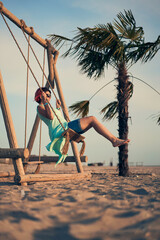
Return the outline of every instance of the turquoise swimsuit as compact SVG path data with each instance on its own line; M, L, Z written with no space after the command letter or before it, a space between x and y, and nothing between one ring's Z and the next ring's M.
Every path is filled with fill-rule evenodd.
M53 151L57 154L59 155L59 159L57 163L56 164L63 162L64 162L65 159L67 155L63 155L61 152L62 149L65 143L65 138L61 136L64 131L64 130L58 120L55 114L53 120L48 120L50 119L46 118L39 113L37 107L37 112L39 117L48 127L49 132L49 136L51 141L46 147L49 152ZM60 110L54 109L55 112L59 118L63 125L66 130L68 129L68 123L63 117Z

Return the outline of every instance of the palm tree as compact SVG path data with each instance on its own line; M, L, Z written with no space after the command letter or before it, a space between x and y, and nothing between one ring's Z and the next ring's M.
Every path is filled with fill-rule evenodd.
M117 82L117 100L103 108L102 111L105 115L105 119L110 119L118 113L119 138L124 139L128 139L128 120L129 116L128 111L128 101L133 92L133 85L129 80L128 69L139 60L147 61L153 58L160 46L160 37L158 37L157 41L153 43L145 43L144 38L144 32L142 27L137 27L136 22L132 13L131 10L117 14L117 19L114 19L113 24L109 23L105 24L100 24L92 28L86 28L84 29L78 28L76 35L71 39L57 35L50 35L51 39L56 46L60 45L61 48L65 42L69 42L70 46L63 56L65 57L69 56L76 56L79 65L84 73L89 77L99 78L107 67L111 66L116 70L117 76L116 78ZM119 176L129 176L128 157L128 144L119 147ZM72 109L80 115L85 116L88 112L88 101L82 101L71 106Z

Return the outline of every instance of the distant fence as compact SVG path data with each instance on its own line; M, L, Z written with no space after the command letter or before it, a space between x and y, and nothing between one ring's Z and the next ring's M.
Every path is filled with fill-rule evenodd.
M129 162L129 164L128 162L129 166L143 166L143 162Z

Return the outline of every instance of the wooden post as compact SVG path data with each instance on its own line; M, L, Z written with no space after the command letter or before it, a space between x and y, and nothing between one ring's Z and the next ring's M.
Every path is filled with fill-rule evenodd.
M14 159L21 158L27 158L29 157L29 153L28 149L18 148L0 148L0 158L10 158Z
M54 68L55 80L58 93L62 104L62 108L65 119L68 121L70 120L69 117L68 109L67 108L64 97L60 81L58 73L56 66L56 64L53 65ZM77 170L79 173L83 173L83 170L80 158L79 152L77 146L77 144L76 143L72 141L71 144L73 153L75 157L76 162Z
M15 176L15 172L0 172L0 178L3 177L1 178L8 177L14 177Z
M38 116L38 114L37 114L34 122L30 137L28 143L27 147L30 153L31 155L31 153L35 139L37 132L40 120Z
M52 87L53 89L54 87L54 70L53 66L54 62L53 56L52 52L53 54L53 48L50 41L48 39L47 42L47 46L48 44L47 50L48 64L49 75L48 79Z
M7 98L4 86L2 76L0 71L0 103L2 111L5 124L8 137L10 147L13 148L18 148L18 145L15 131L11 115ZM14 162L13 160L13 164L16 176L21 176L25 175L23 167L22 160L21 158L17 158ZM22 184L25 185L27 185L27 183Z

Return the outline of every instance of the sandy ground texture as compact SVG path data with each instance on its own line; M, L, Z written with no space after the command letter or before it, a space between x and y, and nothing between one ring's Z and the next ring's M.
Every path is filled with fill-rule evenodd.
M112 239L125 240L138 240L149 239L156 240L160 239L160 167L130 167L131 174L128 178L119 177L115 167L91 167L85 166L83 170L92 172L92 178L90 179L60 181L56 182L35 183L24 187L15 185L12 178L0 178L0 240L62 240L75 240L79 239L108 240ZM62 163L55 171L53 164L46 164L41 167L41 172L51 171L56 173L71 172L76 172L75 165L64 166ZM1 164L1 172L11 170L11 165Z

